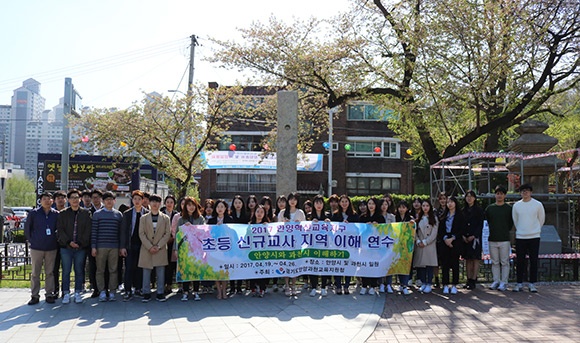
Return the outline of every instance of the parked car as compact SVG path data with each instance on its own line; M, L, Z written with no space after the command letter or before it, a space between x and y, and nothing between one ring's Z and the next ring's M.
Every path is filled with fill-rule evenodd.
M26 218L28 214L33 208L31 207L12 207L11 209L13 210L14 214L15 215L21 219L22 219Z

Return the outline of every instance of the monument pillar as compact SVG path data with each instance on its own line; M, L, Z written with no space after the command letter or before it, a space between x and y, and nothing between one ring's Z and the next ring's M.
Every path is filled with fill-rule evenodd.
M276 174L276 195L288 195L289 193L297 191L297 162L298 110L298 93L295 91L279 91L277 94L277 134L276 149L277 153Z

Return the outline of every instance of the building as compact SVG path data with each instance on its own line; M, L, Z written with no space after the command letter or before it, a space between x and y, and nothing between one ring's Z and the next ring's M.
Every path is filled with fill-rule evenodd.
M10 143L10 152L9 161L16 165L25 166L27 176L33 178L35 174L34 169L28 170L26 167L28 161L32 160L30 154L32 150L29 146L27 149L27 141L28 135L27 124L32 121L40 121L45 107L45 100L40 94L40 83L31 78L24 81L22 87L15 89L12 99Z
M388 193L413 193L412 177L412 161L405 153L409 145L395 138L393 132L388 129L388 112L382 112L373 104L366 102L353 102L341 107L333 122L333 142L331 152L322 145L328 141L328 134L319 137L314 144L311 153L324 155L323 171L319 172L298 171L297 193L311 197L316 194L328 195L328 156L332 152L332 193L354 196L359 195L376 195ZM244 197L253 194L259 197L265 195L272 197L276 195L276 170L266 169L207 169L202 172L199 181L201 199L216 198L232 199L235 194L240 194ZM232 117L232 125L217 145L218 151L228 151L233 143L236 151L251 151L260 152L264 150L263 140L271 129L262 118L242 119ZM248 97L248 103L264 101L265 98L275 96L276 90L263 87L244 87L243 95Z
M9 157L10 151L10 137L11 115L11 111L12 107L9 105L0 105L0 139L2 143L3 155L2 155L5 160Z

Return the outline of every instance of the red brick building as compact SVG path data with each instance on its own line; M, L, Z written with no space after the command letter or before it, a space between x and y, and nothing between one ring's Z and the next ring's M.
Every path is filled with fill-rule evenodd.
M333 121L332 180L332 193L350 195L348 196L393 193L412 193L413 189L412 176L412 162L406 152L409 145L393 137L393 132L388 129L388 112L380 112L375 105L367 102L352 102L341 107ZM244 197L254 193L259 198L264 195L276 197L276 170L248 169L207 169L202 172L199 182L201 199L216 198L232 199L235 194L240 194ZM219 146L218 150L228 150L230 144L236 144L236 151L263 151L262 140L270 130L262 118L242 119L232 118L233 123L226 135L227 139ZM298 172L298 180L297 191L304 196L311 196L321 193L328 196L328 150L322 145L328 141L328 133L316 140L311 153L323 154L323 172ZM246 87L243 94L258 102L261 98L275 96L275 90L258 87Z

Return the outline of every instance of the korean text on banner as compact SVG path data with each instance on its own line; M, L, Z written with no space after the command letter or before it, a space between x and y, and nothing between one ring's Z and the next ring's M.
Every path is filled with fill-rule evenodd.
M411 268L415 231L413 223L378 224L324 222L289 222L287 223L271 223L260 225L231 224L215 225L182 225L177 232L178 252L177 281L210 280L232 280L277 277L293 277L306 274L323 275L345 275L367 277L381 277L386 275L407 274Z

